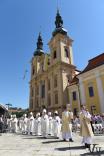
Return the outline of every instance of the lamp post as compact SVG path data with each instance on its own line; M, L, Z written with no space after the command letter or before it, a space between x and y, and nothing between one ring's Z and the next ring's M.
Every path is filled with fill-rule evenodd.
M8 111L10 107L11 106L13 105L9 103L5 105L9 106L8 107Z

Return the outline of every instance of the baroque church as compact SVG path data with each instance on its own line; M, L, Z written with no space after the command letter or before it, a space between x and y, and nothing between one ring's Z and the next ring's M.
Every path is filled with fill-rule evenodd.
M40 112L43 108L45 108L49 111L53 112L56 110L61 114L64 105L69 104L70 104L70 107L74 113L74 115L77 115L79 110L80 110L80 105L86 105L89 110L92 114L103 113L104 113L104 53L90 60L89 60L88 64L83 71L79 71L76 67L73 62L73 49L72 47L73 41L68 34L66 29L64 29L63 25L63 21L59 11L58 9L57 12L55 22L55 30L53 31L52 36L48 44L50 51L50 53L48 53L44 52L43 47L43 43L41 34L40 32L38 38L37 43L37 47L32 58L31 63L31 74L30 87L30 91L29 110L33 112L35 114L36 112Z
M37 49L35 50L34 55L31 62L31 71L30 92L30 107L29 105L30 110L34 112L34 113L38 111L43 107L45 107L50 111L58 110L60 113L62 110L63 105L68 104L69 102L69 98L67 88L68 84L78 72L75 67L73 63L73 55L72 46L73 40L68 36L67 31L63 26L63 21L61 16L60 15L59 10L57 10L56 18L55 23L55 29L52 34L52 37L48 44L50 49L50 53L45 53L43 49L43 43L41 33L39 33L37 44Z

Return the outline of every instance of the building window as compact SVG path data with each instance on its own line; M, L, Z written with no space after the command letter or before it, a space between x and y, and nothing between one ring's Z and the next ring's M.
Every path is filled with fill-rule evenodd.
M34 95L34 88L32 88L31 91L31 97L35 96Z
M50 90L50 80L48 80L48 90Z
M35 73L35 67L33 67L32 70L32 75L36 74Z
M48 95L48 106L52 105L51 104L51 97L49 93Z
M36 107L38 107L39 106L38 97L36 100Z
M31 98L30 103L30 109L33 109L33 100Z
M55 75L54 78L54 86L56 89L57 85L57 75Z
M73 101L76 101L77 99L76 91L75 90L72 94L73 98Z
M93 87L88 87L89 92L89 96L92 97L94 96L94 92Z
M53 53L53 59L56 59L57 57L56 49Z
M67 47L64 48L65 52L65 57L69 57L69 51Z
M55 104L58 104L58 92L55 92L54 96L55 94Z
M44 98L45 98L45 86L46 85L42 84L41 89L41 97Z

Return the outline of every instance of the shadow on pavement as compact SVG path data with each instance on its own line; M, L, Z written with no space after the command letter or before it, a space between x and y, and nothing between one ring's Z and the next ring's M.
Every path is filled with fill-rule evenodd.
M53 140L55 141L50 141L42 142L43 144L54 143L65 142L62 140Z
M101 152L96 152L90 153L90 152L82 154L79 155L82 156L104 156L104 151L99 151Z
M85 146L75 146L73 147L67 147L55 148L55 150L61 151L74 150L78 150L85 149Z

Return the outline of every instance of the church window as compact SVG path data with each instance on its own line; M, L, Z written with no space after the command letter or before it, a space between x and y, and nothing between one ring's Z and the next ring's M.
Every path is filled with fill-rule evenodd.
M64 51L65 49L65 57L69 57L69 51L67 47L65 47Z
M55 75L54 78L54 86L56 89L57 85L57 75Z
M34 88L32 88L31 91L31 95L33 98L34 94Z
M94 96L94 91L92 86L88 87L89 92L89 96L92 97Z
M76 91L74 91L72 92L73 100L74 101L78 100L77 99Z
M33 67L32 71L32 75L36 74L35 73L35 67Z
M56 91L54 95L55 95L55 104L58 104L58 91Z
M38 97L36 100L36 107L39 107Z
M48 106L52 105L51 104L51 97L49 93L48 95Z
M56 49L53 53L53 59L56 59L57 57Z
M46 85L42 84L41 89L41 97L44 98L45 98L45 86Z
M31 99L30 102L30 109L33 109L33 99Z

